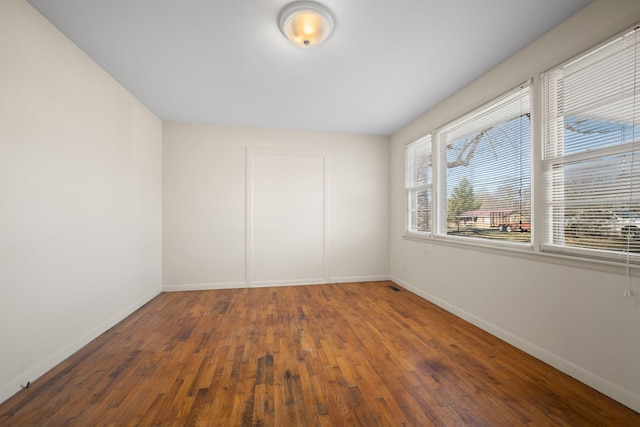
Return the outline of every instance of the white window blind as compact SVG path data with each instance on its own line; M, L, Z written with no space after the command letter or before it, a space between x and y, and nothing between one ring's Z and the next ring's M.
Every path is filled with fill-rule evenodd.
M431 231L430 220L431 222L431 212L432 190L431 186L432 176L431 136L428 135L420 139L411 143L406 146L406 186L408 213L407 222L407 231L412 232L426 233Z
M489 242L531 243L531 127L530 82L527 82L470 113L455 120L437 131L439 183L438 188L438 234L475 239L484 239Z
M634 29L608 43L543 74L544 141L543 160L545 193L544 250L574 252L588 256L609 258L622 257L628 259L640 254L640 197L638 193L640 181L640 130L638 126L640 115L639 86L640 82L638 30Z

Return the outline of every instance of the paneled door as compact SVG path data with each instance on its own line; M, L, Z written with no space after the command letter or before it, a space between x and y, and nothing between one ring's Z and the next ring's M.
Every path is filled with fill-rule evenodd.
M258 148L248 148L247 153L247 262L246 277L248 286L266 286L292 284L326 283L329 278L328 252L329 246L329 154L325 152Z

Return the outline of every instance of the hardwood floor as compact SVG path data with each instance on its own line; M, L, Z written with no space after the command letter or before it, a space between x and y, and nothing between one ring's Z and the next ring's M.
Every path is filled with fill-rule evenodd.
M0 426L208 426L220 425L229 426L392 426L512 426L525 425L548 426L640 426L639 414L399 287L397 292L389 288L391 281L326 285L171 293L163 293L0 406Z

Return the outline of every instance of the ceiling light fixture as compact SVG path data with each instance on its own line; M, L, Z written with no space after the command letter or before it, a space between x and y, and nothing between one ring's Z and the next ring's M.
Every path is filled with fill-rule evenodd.
M319 45L332 34L335 24L335 20L334 16L330 10L324 6L318 3L309 1L296 1L286 5L281 11L279 17L279 27L283 34L294 44L300 47L310 48Z

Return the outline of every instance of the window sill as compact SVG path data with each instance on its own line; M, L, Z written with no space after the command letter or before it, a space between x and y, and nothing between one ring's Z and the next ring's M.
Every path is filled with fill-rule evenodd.
M530 245L524 244L516 246L509 244L505 245L487 244L480 242L460 241L459 239L429 234L405 232L402 236L403 240L418 242L425 244L446 246L460 249L516 258L545 263L621 275L627 275L627 270L631 277L640 277L640 265L633 263L627 268L627 262L585 257L568 253L560 253L561 249L557 248L553 251L549 250L545 252L535 251Z

